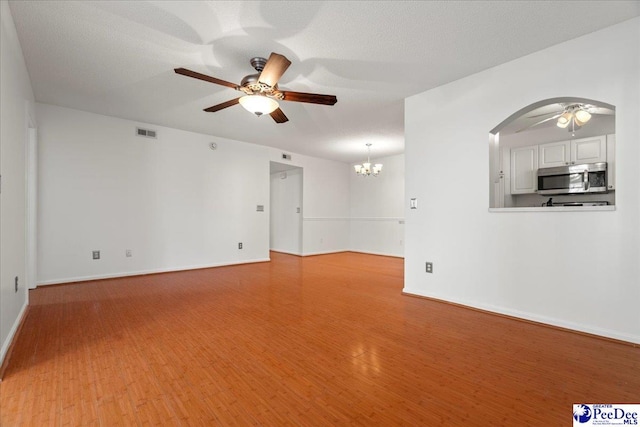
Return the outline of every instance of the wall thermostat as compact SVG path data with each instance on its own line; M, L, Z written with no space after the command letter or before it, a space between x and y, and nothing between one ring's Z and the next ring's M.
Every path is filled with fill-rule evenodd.
M212 150L216 150L217 148L217 144L215 142L211 142L209 145L209 148Z

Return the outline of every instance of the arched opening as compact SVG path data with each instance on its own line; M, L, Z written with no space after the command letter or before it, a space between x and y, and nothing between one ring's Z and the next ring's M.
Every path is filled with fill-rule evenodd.
M489 136L490 162L489 186L490 199L489 208L558 208L563 211L569 208L592 208L596 206L615 206L615 106L601 101L575 97L560 97L539 101L523 108L511 115L492 130Z

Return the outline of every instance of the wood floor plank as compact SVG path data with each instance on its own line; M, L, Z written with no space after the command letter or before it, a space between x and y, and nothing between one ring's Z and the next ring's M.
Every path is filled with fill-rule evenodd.
M570 425L572 403L637 403L640 392L640 348L433 301L403 296L403 260L396 258L346 253L301 258L272 252L271 262L44 287L30 291L30 309L15 343L0 389L0 426L95 426L216 425L220 426L451 425Z

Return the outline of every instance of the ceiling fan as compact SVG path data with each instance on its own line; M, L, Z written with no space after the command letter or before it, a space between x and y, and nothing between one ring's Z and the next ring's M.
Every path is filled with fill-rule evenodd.
M537 118L552 115L516 131L518 133L530 128L547 122L552 120L557 119L556 125L561 128L568 128L568 131L573 133L579 129L591 119L592 115L611 115L615 113L610 109L589 104L578 103L566 104L563 109L559 111L550 112L526 117L529 118Z
M203 109L207 112L215 112L240 103L244 108L258 116L269 114L277 124L289 121L287 117L279 107L278 101L302 102L315 104L334 105L337 101L336 96L280 90L277 83L291 63L285 56L275 53L271 53L268 59L257 57L251 59L250 63L258 73L245 76L239 85L183 68L175 68L174 71L179 74L224 86L243 92L243 96Z

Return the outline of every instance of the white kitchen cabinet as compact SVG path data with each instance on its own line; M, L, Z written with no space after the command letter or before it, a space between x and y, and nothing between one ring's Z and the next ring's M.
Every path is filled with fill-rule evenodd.
M592 163L601 162L606 162L607 160L606 135L598 136L574 140L571 141L571 158L572 164Z
M564 166L569 164L571 156L571 141L558 141L560 142L548 143L539 145L539 167L542 168Z
M607 162L607 137L604 135L579 139L543 144L539 145L539 167L541 168L561 166L573 164L577 164L603 162Z
M537 145L515 148L511 148L511 169L510 183L511 194L520 194L535 193L537 188L537 180L538 158L539 146Z

